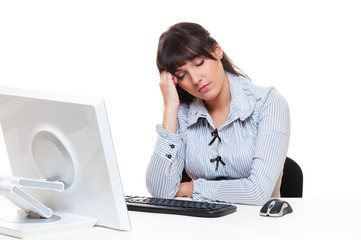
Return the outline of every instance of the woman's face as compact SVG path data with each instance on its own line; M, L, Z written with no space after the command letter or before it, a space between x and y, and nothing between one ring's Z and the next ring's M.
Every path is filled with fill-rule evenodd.
M212 59L203 57L198 57L188 62L176 70L175 75L177 78L177 84L186 91L190 94L198 98L205 100L212 100L218 96L222 89L227 78L222 65L221 60L223 56L223 52L219 46L217 46L212 54L216 59Z

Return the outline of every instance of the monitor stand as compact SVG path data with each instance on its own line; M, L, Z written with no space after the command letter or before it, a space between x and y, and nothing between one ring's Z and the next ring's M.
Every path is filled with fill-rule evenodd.
M2 210L0 214L0 233L11 236L21 238L25 238L45 235L50 234L81 229L87 229L93 227L98 219L78 215L61 212L54 212L50 209L21 189L21 187L39 188L44 190L63 191L65 185L61 182L54 182L43 180L35 180L9 176L0 176L0 195L6 198L20 208L17 208L13 205L6 210Z
M16 209L12 209L14 210L6 212L2 211L0 215L0 233L6 235L19 238L26 238L49 235L50 234L62 233L70 231L86 229L92 228L95 224L97 220L94 218L86 217L78 215L60 212L54 212L51 218L35 218L31 217L27 214L21 210L17 211Z

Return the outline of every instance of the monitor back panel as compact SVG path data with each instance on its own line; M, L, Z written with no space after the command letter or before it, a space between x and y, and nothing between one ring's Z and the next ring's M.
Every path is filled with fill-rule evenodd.
M83 98L37 92L4 89L0 89L0 119L10 163L14 176L36 179L59 180L65 183L66 187L63 192L59 192L29 189L27 192L54 210L98 218L97 225L123 230L130 230L130 225L115 154L104 103L101 99Z

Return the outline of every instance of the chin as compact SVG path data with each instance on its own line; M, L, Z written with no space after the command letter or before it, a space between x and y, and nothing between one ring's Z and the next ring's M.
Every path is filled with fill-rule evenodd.
M202 95L197 97L199 98L206 101L210 101L216 98L217 96L216 94L208 93Z

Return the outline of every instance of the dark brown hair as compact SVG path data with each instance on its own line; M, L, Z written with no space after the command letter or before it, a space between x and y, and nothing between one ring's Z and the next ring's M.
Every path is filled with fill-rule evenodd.
M197 57L201 56L212 59L216 58L210 53L214 52L217 42L211 37L209 32L200 25L195 23L182 22L172 26L160 36L158 46L156 63L160 73L165 70L174 75L178 68L184 65L187 61L191 61ZM233 74L239 76L247 77L239 68L235 66L225 53L223 51L223 57L221 62L225 71ZM194 97L177 85L177 91L181 102L190 103Z

